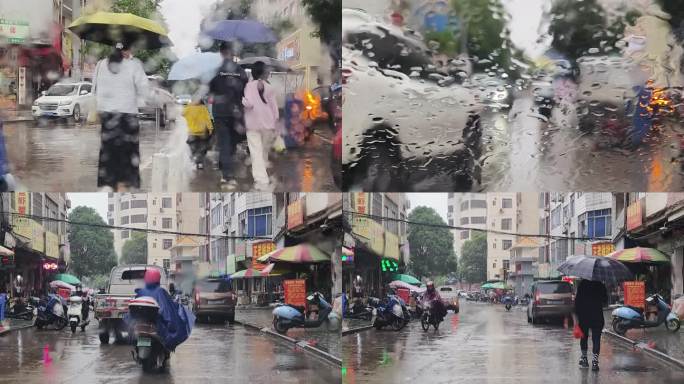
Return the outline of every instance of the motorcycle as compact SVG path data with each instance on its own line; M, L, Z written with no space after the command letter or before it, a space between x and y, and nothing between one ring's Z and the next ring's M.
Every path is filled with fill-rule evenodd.
M371 304L374 308L372 314L372 323L375 328L379 330L386 326L391 326L394 331L398 331L408 324L410 316L408 310L402 300L397 296L393 295L389 295L382 301L376 298L371 299Z
M147 296L144 296L131 300L128 305L130 318L132 318L134 334L132 339L134 340L134 349L132 353L134 360L141 365L144 372L162 371L166 368L170 355L170 351L165 348L160 337L156 326L160 308L157 302L154 298Z
M509 312L512 307L513 303L513 298L509 297L511 296L507 296L502 299L502 303L505 305L505 309Z
M657 318L654 320L647 320L641 308L629 306L623 306L616 309L612 312L613 321L612 322L612 327L615 332L620 335L624 335L627 330L635 328L647 328L656 327L664 323L667 329L672 332L678 331L680 327L680 321L676 314L671 311L671 308L660 295L655 294L648 297L645 302L649 305L655 305L657 309Z
M360 299L356 299L352 305L345 313L343 317L349 319L360 319L370 321L372 317L372 313L373 309L371 306L363 304Z
M35 297L31 297L26 303L20 298L15 299L11 307L7 306L5 317L30 321L33 320L35 308L39 300Z
M67 315L72 333L75 333L77 328L80 327L82 332L85 332L85 328L89 323L89 319L87 318L86 311L84 315L84 304L82 297L77 295L69 297L69 304L67 312Z
M273 311L273 326L276 331L281 334L285 334L290 328L315 328L319 327L325 323L329 330L335 329L339 323L338 316L332 311L332 307L323 297L322 293L316 292L307 297L307 302L318 307L318 315L314 318L307 318L305 307L288 304L278 305Z
M434 305L432 301L424 301L422 304L423 311L421 317L421 325L424 331L428 331L431 324L436 332L437 331L441 322L444 320L442 314L438 313L439 308Z
M51 294L45 299L41 300L38 306L37 315L35 325L39 330L49 325L54 325L56 330L61 330L68 325L68 320L65 314L64 306L60 297L56 295Z

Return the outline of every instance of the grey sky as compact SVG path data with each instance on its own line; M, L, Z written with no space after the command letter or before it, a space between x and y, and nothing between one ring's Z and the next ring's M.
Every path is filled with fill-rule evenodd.
M164 18L169 30L169 37L173 44L172 50L178 57L182 57L194 52L197 44L200 25L203 15L209 12L210 8L217 0L162 0L160 7L160 11Z
M447 222L448 198L448 193L406 193L411 204L411 210L419 206L426 206L432 208L441 216L445 223Z
M105 222L107 222L108 198L107 193L67 193L67 197L71 200L71 205L72 209L73 209L79 206L86 206L95 209Z

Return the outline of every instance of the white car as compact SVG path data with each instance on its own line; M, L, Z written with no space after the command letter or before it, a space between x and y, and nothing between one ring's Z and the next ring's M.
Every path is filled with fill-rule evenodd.
M463 86L470 89L477 94L480 100L487 105L496 108L508 108L512 103L512 99L511 86L507 84L505 80L495 76L491 76L485 73L476 73L464 81Z
M426 182L437 175L449 177L449 182L438 185L445 190L469 190L476 176L477 162L481 154L481 134L479 116L484 106L476 100L475 92L457 84L435 70L428 50L418 34L378 21L364 11L356 9L342 9L344 99L343 116L344 123L342 160L344 183L347 189L378 190L415 190L428 189Z
M95 98L92 92L92 84L88 82L78 82L70 83L60 82L53 85L38 98L34 102L32 108L32 115L34 119L50 117L61 118L72 118L75 122L79 122L85 119L89 112L95 105Z
M172 93L163 88L157 86L151 83L148 95L142 103L139 109L139 117L145 119L155 119L157 111L159 111L159 116L160 126L166 126L169 121L174 121L178 113L177 106L178 106L176 98Z

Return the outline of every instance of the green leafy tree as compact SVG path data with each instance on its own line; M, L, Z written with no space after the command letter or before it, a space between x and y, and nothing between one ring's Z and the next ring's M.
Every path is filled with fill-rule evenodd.
M510 32L507 27L507 15L500 0L452 0L451 5L454 13L458 18L459 29L454 36L454 42L440 42L440 45L446 44L445 49L450 51L453 43L457 46L459 51L477 59L473 66L477 71L489 70L499 70L506 73L512 78L516 78L519 70L512 65L512 59L520 55L519 51L515 50L510 39Z
M555 2L550 12L549 34L552 38L551 47L566 57L573 60L588 54L609 54L615 50L615 45L623 36L626 24L633 24L640 13L636 10L624 8L617 11L620 16L609 18L603 6L596 0L585 0L580 2L573 0L564 0Z
M78 206L69 215L69 220L74 223L81 223L84 225L76 224L70 224L69 241L71 252L71 259L70 266L74 273L79 277L109 274L111 268L117 264L117 258L114 250L113 235L111 231L104 227L93 226L87 224L100 225L107 225L104 221L93 208L82 206Z
M410 271L419 277L425 277L443 275L449 272L456 272L457 268L457 262L453 247L453 235L447 227L441 228L423 224L431 224L446 225L442 218L431 208L420 206L412 210L409 216L409 221L421 224L409 224L408 231L409 231L408 238L410 249L411 258L409 267Z
M341 36L342 22L341 18L342 6L342 0L301 0L302 4L305 8L310 17L316 25L318 29L318 34L322 42L326 44L329 48L329 52L335 66L341 59Z
M145 233L139 232L133 232L131 238L125 242L122 248L121 264L147 264L147 237Z
M462 280L471 283L478 283L486 280L487 243L487 238L485 233L478 231L471 231L473 235L471 239L464 242L462 248L462 254L459 261L460 263L459 274Z

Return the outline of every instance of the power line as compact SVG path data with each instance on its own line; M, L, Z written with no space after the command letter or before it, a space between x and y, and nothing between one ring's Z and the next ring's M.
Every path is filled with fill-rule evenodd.
M144 228L136 228L93 223L75 222L64 219L52 218L48 217L10 212L0 212L0 214L9 214L14 216L36 220L52 221L71 225L97 227L112 230L126 230L150 233L164 235L186 236L212 238L233 239L241 239L245 240L256 239L272 240L272 237L258 236L234 236L210 234L202 234L173 231L167 231Z
M542 238L546 239L550 238L556 240L573 240L596 241L612 241L612 238L598 237L575 237L559 235L535 234L531 234L508 232L498 230L474 228L457 226L452 226L445 224L439 224L415 222L403 219L385 217L369 214L365 214L353 211L343 210L343 214L349 214L353 216L368 218L375 220L400 222L412 225L419 225L437 228L442 228L460 230L468 230L488 233L526 237Z

